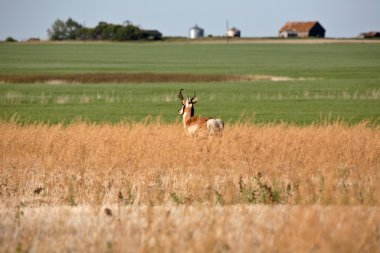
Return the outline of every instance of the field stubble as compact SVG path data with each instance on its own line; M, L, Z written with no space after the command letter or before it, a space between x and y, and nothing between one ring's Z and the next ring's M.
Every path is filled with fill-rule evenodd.
M159 252L324 252L379 252L379 207L351 206L314 206L252 205L206 206L129 206L116 205L104 207L78 206L74 207L65 206L55 207L21 208L17 211L0 209L0 215L2 232L0 236L0 251L5 252Z
M187 137L180 125L155 123L109 124L98 125L78 122L66 126L37 124L23 126L10 122L1 122L0 127L0 203L0 229L7 232L0 235L0 248L6 251L29 250L42 252L47 248L63 251L69 249L75 251L126 251L248 252L255 248L258 252L277 251L317 251L373 252L379 248L380 214L378 207L380 200L379 168L380 164L380 133L378 127L371 127L364 123L350 126L343 123L312 125L303 127L288 125L253 125L237 124L226 127L223 138L200 139ZM55 241L48 241L52 234Z

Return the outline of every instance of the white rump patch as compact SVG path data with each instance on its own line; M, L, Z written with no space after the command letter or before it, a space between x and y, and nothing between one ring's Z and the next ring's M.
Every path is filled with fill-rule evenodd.
M224 127L224 122L220 119L209 119L207 122L207 128L210 135L221 135L223 131Z

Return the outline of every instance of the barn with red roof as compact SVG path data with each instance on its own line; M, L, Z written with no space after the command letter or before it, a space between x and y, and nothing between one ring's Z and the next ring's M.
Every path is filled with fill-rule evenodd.
M318 21L310 21L306 22L288 22L280 29L279 33L279 37L287 38L292 37L315 37L324 38L325 36L326 31Z

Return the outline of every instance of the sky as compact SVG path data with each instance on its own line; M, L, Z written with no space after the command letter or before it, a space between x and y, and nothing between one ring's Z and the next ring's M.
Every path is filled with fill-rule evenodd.
M0 0L0 41L10 36L18 40L23 40L33 37L47 39L47 31L56 19L66 20L71 18L87 27L95 27L99 21L121 24L128 20L144 29L157 29L165 36L188 36L189 29L196 24L205 30L205 35L224 35L226 30L226 23L227 19L230 27L236 27L242 31L242 37L270 37L277 36L279 29L288 21L319 21L326 30L326 37L356 37L360 32L375 31L380 31L380 0L243 0L195 0L189 1L181 0L61 0Z

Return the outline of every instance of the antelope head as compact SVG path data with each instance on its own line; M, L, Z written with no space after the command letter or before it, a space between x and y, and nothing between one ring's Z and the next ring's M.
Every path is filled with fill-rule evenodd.
M186 99L184 97L182 94L183 89L180 89L178 96L182 104L180 110L177 112L181 115L182 115L186 112L184 111L189 111L191 112L190 116L194 116L194 108L193 106L197 101L195 90L193 96Z

